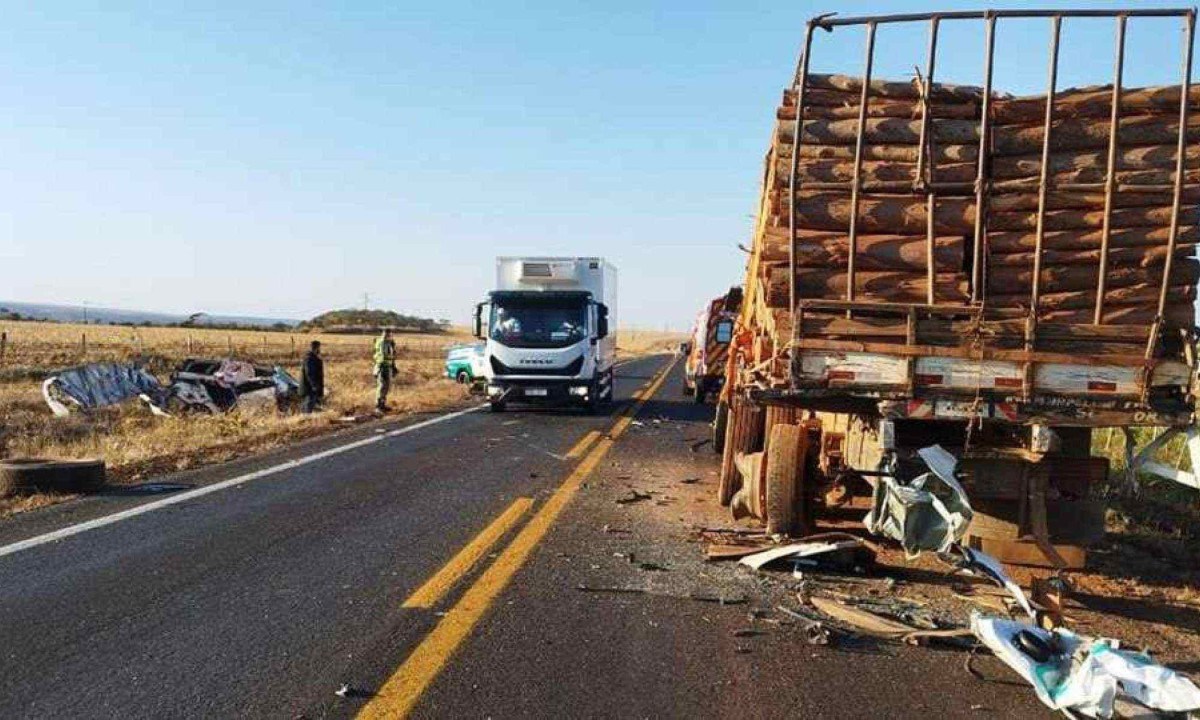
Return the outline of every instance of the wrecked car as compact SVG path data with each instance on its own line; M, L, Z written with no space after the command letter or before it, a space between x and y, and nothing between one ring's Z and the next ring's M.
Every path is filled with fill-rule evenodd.
M265 409L270 408L285 410L299 399L299 384L287 371L277 366L264 366L234 359L187 359L172 373L167 390L167 406L170 411L223 413L236 406Z
M87 411L119 404L135 398L141 399L154 414L162 416L191 412L223 413L235 407L286 410L298 401L299 383L282 368L256 365L246 361L230 359L187 359L178 366L165 387L151 372L134 364L96 363L65 369L47 378L42 385L43 398L55 416L65 417L78 410Z

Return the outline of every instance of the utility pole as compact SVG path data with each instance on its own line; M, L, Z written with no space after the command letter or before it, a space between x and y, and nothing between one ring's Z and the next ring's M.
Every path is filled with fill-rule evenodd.
M370 298L369 293L363 292L363 311L369 310L369 302Z

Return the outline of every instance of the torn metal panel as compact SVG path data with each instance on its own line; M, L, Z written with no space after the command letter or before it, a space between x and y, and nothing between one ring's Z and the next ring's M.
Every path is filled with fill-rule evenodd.
M955 476L957 460L951 453L936 445L919 450L918 454L930 470L906 485L893 476L881 476L875 484L873 507L863 522L871 532L900 542L910 559L925 550L945 552L965 534L973 515L966 493Z
M155 377L143 369L131 364L107 363L94 363L64 370L46 379L42 386L43 397L54 414L60 417L68 416L73 409L89 410L118 404L139 396L154 410L161 413L161 406L165 395L163 387Z

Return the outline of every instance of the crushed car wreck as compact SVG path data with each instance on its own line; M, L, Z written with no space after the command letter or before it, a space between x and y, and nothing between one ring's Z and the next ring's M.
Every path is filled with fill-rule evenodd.
M295 404L299 396L299 383L281 367L260 366L244 361L229 359L187 359L172 373L168 390L167 408L173 412L225 412L237 406L263 409L273 407L283 411Z
M138 397L156 414L162 416L192 412L223 413L235 408L286 410L295 404L299 394L298 382L284 368L258 365L245 361L232 359L186 359L171 373L169 385L164 386L151 372L134 364L97 363L70 368L59 372L46 379L42 386L43 397L54 415L64 418L77 410L88 411L119 404Z

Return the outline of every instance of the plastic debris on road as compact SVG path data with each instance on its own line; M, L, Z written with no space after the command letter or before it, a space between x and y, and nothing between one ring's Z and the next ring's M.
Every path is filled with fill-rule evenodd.
M955 477L957 459L942 447L934 445L920 449L918 454L930 470L906 484L896 477L882 475L875 484L872 509L864 520L866 527L873 533L898 541L910 559L925 551L947 552L965 534L973 515L966 493Z
M1118 641L1103 638L1088 639L1063 628L1047 631L1029 624L972 613L971 628L977 638L998 657L1032 685L1039 699L1048 707L1096 718L1111 718L1118 698L1134 701L1151 709L1169 712L1188 712L1200 709L1200 689L1185 677L1168 668L1154 663L1147 655L1119 649Z

